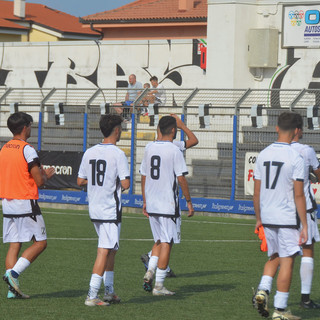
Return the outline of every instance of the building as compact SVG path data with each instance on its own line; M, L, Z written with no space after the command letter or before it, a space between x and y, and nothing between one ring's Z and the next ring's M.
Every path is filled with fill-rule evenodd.
M0 0L0 42L38 42L76 40L97 40L102 37L99 33L88 28L83 28L77 17L65 13L48 7L44 5L31 3L26 3L25 0L20 0L8 1Z
M167 40L172 39L207 39L207 0L138 0L116 9L94 14L80 18L80 21L83 25L85 29L93 28L99 30L103 33L103 40L146 40L163 39Z

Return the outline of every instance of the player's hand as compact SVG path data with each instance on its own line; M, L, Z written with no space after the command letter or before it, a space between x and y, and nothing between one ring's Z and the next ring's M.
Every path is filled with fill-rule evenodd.
M184 124L181 119L180 119L178 115L172 113L172 114L169 115L173 117L176 119L177 127L177 128L181 129Z
M301 230L299 240L299 246L303 245L307 242L308 236L308 232L307 227L303 227Z
M149 216L146 209L146 203L143 203L143 214L147 217L149 218Z
M194 214L194 210L193 206L191 202L187 202L188 211L189 211L188 217L192 217Z
M255 230L258 230L259 228L260 226L261 228L262 224L261 220L258 220L256 221Z
M43 169L43 166L41 166L41 170L45 175L47 179L50 179L55 173L55 169L54 167L46 168L48 169Z

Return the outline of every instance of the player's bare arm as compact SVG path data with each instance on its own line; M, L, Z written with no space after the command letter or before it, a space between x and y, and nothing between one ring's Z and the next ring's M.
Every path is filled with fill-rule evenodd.
M318 183L320 180L320 167L319 169L313 170L313 173L316 175Z
M87 179L79 178L78 176L77 181L77 185L79 186L83 186L87 184L88 182L88 180Z
M51 178L54 174L55 173L55 169L52 167L45 169L43 169L42 165L40 168L38 165L34 165L31 169L30 172L38 187L40 187L45 184L47 180Z
M142 175L141 176L141 187L142 191L143 203L143 214L148 217L149 217L149 216L146 210L146 206L145 191L145 186L146 176Z
M198 144L199 141L198 140L194 133L189 129L179 117L178 115L174 114L170 114L170 116L174 117L176 120L177 124L177 128L183 130L186 135L188 139L186 141L186 149L190 148Z
M183 194L184 195L187 202L188 210L189 212L188 217L192 217L194 214L194 209L192 204L190 195L189 190L188 184L186 179L185 176L178 176L178 182L182 190Z
M294 181L294 197L296 206L298 213L302 226L302 228L300 234L299 245L301 245L305 244L308 238L308 231L306 213L306 203L304 191L304 185L303 181Z
M256 224L255 228L257 229L261 226L262 226L260 211L260 196L261 180L255 179L254 184L254 191L253 200L254 208L256 219Z

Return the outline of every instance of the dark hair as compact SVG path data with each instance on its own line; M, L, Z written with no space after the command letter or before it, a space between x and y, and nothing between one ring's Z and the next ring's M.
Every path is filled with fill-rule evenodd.
M302 116L298 113L294 113L295 115L297 124L296 124L297 126L295 127L302 130L303 128L303 120Z
M7 126L14 136L15 135L20 134L25 126L29 126L33 123L33 119L32 116L26 113L22 112L17 112L10 115L7 121Z
M156 76L152 76L150 79L150 82L154 80L157 81L158 81L158 78Z
M158 126L160 131L162 135L167 135L171 133L172 128L177 128L177 123L175 118L171 116L163 116L160 120Z
M118 126L121 126L123 119L120 115L108 114L104 115L102 115L99 122L100 129L104 136L106 138L110 136L114 128Z
M281 130L286 131L290 131L296 129L298 126L297 114L292 112L284 112L278 116L278 126Z

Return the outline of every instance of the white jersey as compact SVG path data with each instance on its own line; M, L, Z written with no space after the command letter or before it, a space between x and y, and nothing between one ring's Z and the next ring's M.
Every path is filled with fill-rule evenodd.
M182 153L179 148L169 141L155 141L147 145L145 149L144 157L141 164L140 173L146 177L145 189L146 205L146 209L149 215L162 216L179 217L180 213L178 191L178 184L177 177L188 174L185 161Z
M12 199L11 199L3 199L2 201L3 213L6 217L7 215L14 216L19 216L31 213L35 213L37 214L41 213L40 209L38 205L37 200ZM32 146L27 144L23 150L24 157L30 169L33 164L40 165L39 157L36 151Z
M92 221L97 222L121 222L121 185L120 180L124 180L130 177L127 159L124 152L113 144L105 144L101 143L90 148L84 153L78 174L79 178L88 179L87 187L89 207L89 214Z
M319 162L317 158L316 154L313 148L308 145L303 144L296 142L292 142L291 145L303 158L305 162L305 169L304 186L304 190L306 199L307 211L310 212L317 210L317 205L315 201L314 192L313 192L309 178L309 170L311 167L314 171L315 170L319 169Z
M261 220L263 225L269 227L276 227L299 228L299 221L294 200L294 180L299 181L304 181L304 161L297 151L288 144L284 143L275 142L263 150L258 156L254 173L254 179L261 180L260 199L260 206Z
M184 141L175 140L174 139L173 144L179 148L181 152L185 151L186 149L186 142Z

